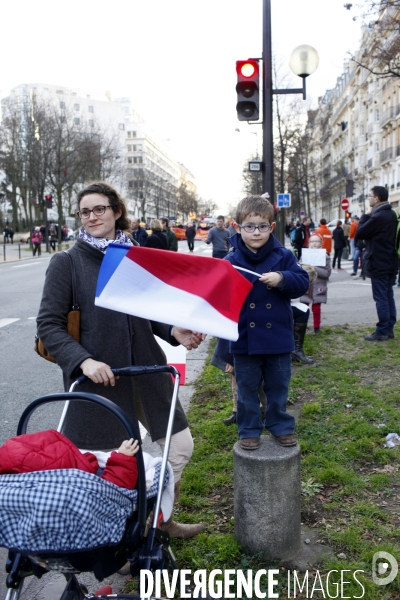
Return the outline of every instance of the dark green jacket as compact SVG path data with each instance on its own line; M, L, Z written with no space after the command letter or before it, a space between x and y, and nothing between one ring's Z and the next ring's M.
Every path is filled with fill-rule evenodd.
M168 228L163 232L167 235L168 241L168 249L172 251L178 251L178 241L176 236L174 232L169 228Z

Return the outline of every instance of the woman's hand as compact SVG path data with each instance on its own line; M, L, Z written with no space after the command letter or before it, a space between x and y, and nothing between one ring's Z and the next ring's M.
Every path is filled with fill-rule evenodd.
M81 363L80 367L84 375L91 379L95 383L102 383L106 386L109 384L114 387L116 379L110 368L108 364L89 358Z
M206 338L206 334L196 332L186 329L175 326L172 327L171 334L178 342L184 346L189 350L193 348L197 348Z

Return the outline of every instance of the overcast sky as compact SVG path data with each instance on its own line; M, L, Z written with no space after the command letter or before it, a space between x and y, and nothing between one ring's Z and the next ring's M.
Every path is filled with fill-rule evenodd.
M4 97L15 84L37 82L72 86L100 92L112 91L114 97L129 96L136 108L162 139L169 139L177 158L194 172L200 195L213 198L222 209L242 198L240 175L242 165L258 142L261 147L261 128L236 120L236 60L262 56L262 0L112 0L71 0L63 3L46 0L3 0L0 5L2 63L0 79L0 94ZM343 9L344 0L272 0L272 39L274 50L282 64L287 65L293 48L304 43L314 46L320 55L320 67L307 81L309 98L315 105L318 97L334 85L342 70L347 51L358 48L360 33L359 21L352 21L353 13ZM292 87L301 87L301 81L293 76ZM249 131L259 131L258 136L252 135Z

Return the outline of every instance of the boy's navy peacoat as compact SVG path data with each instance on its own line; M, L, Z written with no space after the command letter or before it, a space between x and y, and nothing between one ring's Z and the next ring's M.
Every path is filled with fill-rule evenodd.
M233 354L278 354L290 352L294 350L292 310L290 300L297 298L306 293L309 287L309 278L307 272L301 267L293 253L282 246L272 234L266 244L255 254L246 248L240 236L237 234L229 240L235 249L224 258L233 264L258 273L264 274L270 271L279 272L283 275L283 280L279 287L272 287L260 282L257 277L242 271L238 271L253 283L253 288L248 296L240 314L239 325L239 339L235 342L231 342L230 349Z

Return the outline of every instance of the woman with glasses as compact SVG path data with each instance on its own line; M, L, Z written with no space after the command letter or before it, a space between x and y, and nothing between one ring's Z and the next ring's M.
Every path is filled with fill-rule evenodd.
M76 276L76 288L81 320L80 344L67 333L67 316L72 304L72 278L69 258L62 252L55 254L49 264L37 321L39 336L62 370L65 391L79 375L85 374L90 380L79 389L105 396L122 408L134 422L140 421L158 444L164 446L172 392L172 383L169 373L116 379L110 368L131 365L165 365L165 355L153 336L156 335L173 345L184 344L188 349L197 348L204 336L191 331L95 306L95 294L98 275L105 252L110 242L132 245L132 239L125 233L130 227L125 203L114 188L104 182L96 182L81 190L77 195L78 213L82 225L76 243L69 252ZM79 448L108 450L118 447L125 434L122 424L112 421L105 409L83 402L70 404L62 432ZM175 490L178 497L181 473L191 456L193 443L184 411L178 400L169 457L175 475ZM203 529L203 525L179 525L171 520L163 525L172 537L191 537Z

